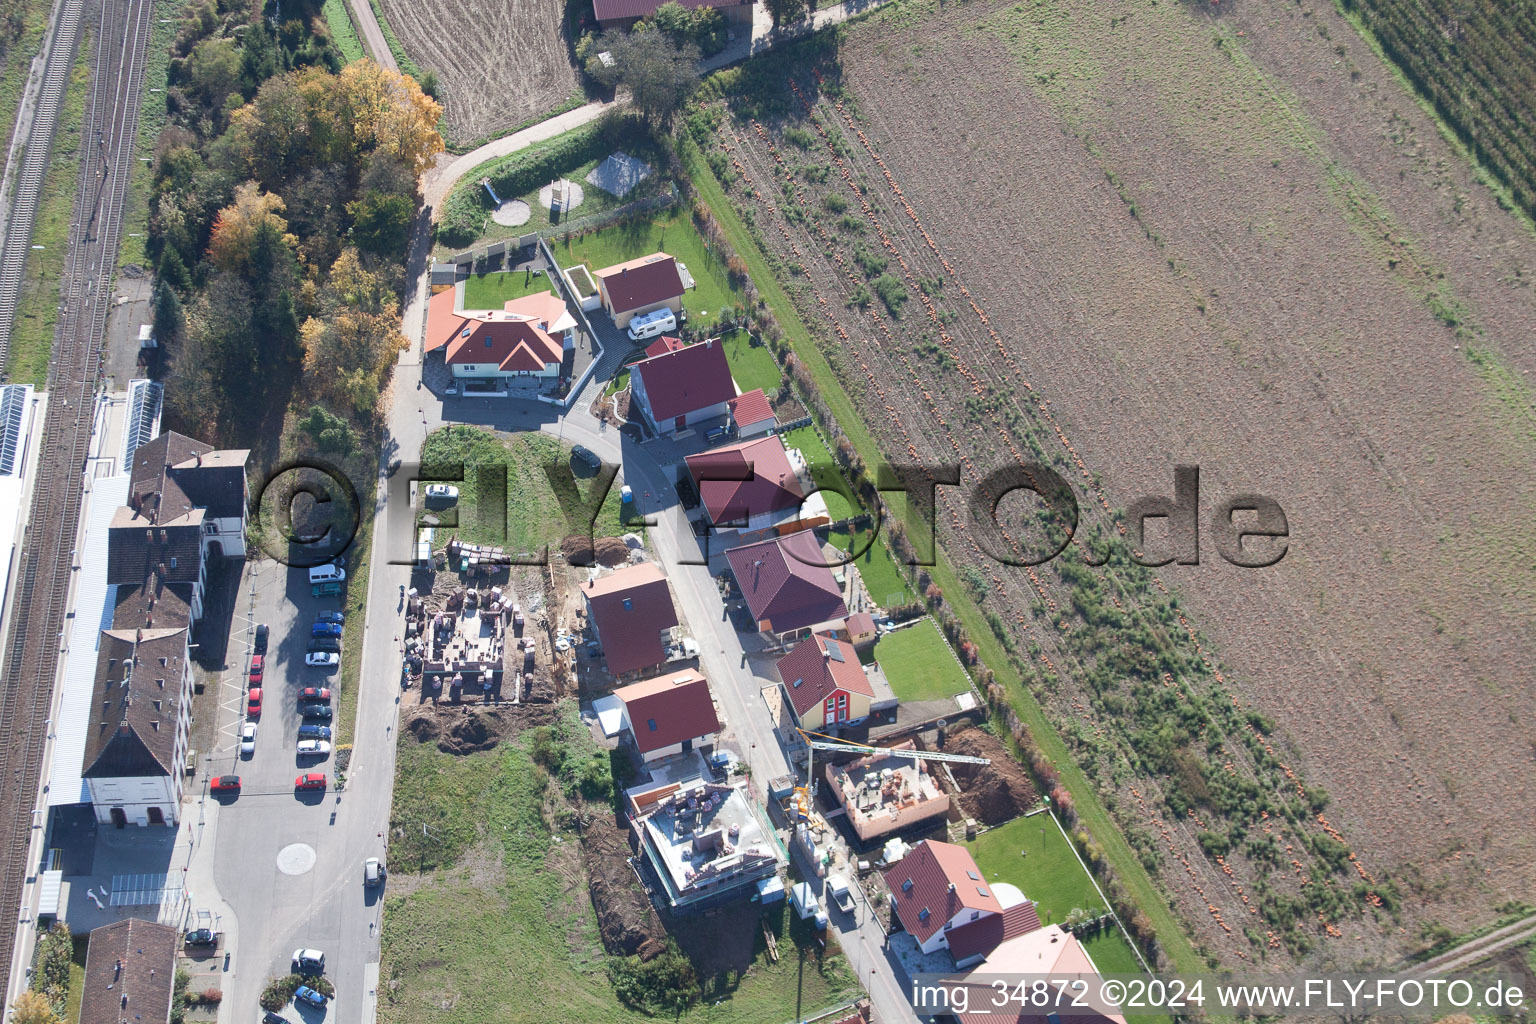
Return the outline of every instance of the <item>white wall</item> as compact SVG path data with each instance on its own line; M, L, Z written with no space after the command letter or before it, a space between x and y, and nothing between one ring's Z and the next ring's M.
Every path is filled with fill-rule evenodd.
M97 822L111 825L113 807L123 809L129 823L142 826L149 824L149 807L159 807L166 823L173 825L178 821L179 787L173 776L154 776L107 779L87 779Z

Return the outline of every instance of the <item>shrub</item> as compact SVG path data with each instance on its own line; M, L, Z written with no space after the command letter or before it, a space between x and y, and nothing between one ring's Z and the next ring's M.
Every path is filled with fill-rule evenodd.
M898 279L888 273L883 273L872 282L872 286L893 316L899 316L902 304L908 299L907 293Z
M840 194L834 192L825 196L823 200L823 206L830 212L836 214L841 214L848 210L849 204L847 199Z
M618 998L626 1005L652 1015L667 1014L678 1017L698 1000L698 983L693 967L672 939L666 951L647 962L636 956L610 959L608 972Z

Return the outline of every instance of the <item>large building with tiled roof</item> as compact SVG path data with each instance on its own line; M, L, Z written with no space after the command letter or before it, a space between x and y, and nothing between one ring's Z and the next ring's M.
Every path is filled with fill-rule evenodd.
M427 354L439 353L455 379L482 382L488 386L542 390L555 386L561 377L567 352L574 350L576 321L557 294L547 291L506 301L502 310L474 311L457 309L457 291L448 288L430 298L424 349Z
M959 968L978 962L1002 942L1041 928L1034 904L1011 884L986 882L974 860L963 846L926 839L883 873L900 923L926 955L948 950Z
M813 534L808 530L773 539L732 548L726 552L727 561L749 611L760 631L773 634L791 633L833 620L845 618L848 613L841 590Z
M91 699L85 707L81 779L97 820L107 824L174 825L179 817L188 748L193 682L190 661L190 633L202 615L209 563L216 558L244 556L248 505L247 450L222 450L172 431L136 445L127 469L126 504L114 509L106 533L106 620L111 624L98 635Z
M107 629L101 635L82 772L98 822L174 825L178 819L190 725L192 684L187 627Z
M797 450L786 450L779 436L771 435L685 457L685 463L714 530L735 529L747 534L771 528L784 532L825 524L828 518L825 502L813 488L803 459Z
M934 1018L966 1024L1060 1024L1064 1020L1086 1024L1126 1024L1121 1008L1104 998L1099 982L1099 971L1087 950L1075 936L1054 924L1011 936L988 952L984 962L974 967L962 977L946 982L945 988L956 995L954 1012ZM1048 980L1052 986L1062 985L1077 1003L1069 1016L1051 1012L1049 1008L1020 1005L999 1006L995 998L999 984L1011 990L1023 976Z

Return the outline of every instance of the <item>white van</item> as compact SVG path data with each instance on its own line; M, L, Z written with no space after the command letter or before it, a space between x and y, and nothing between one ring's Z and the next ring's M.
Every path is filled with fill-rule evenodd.
M677 325L676 317L670 308L662 308L631 319L628 328L628 335L631 340L639 340L651 338L676 329Z
M310 584L316 584L344 581L346 577L345 570L339 566L332 563L323 565L310 567L308 571Z

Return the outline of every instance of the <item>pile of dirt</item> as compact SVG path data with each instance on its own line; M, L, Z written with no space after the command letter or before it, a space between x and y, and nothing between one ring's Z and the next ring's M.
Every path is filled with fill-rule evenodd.
M628 562L630 554L630 548L621 539L612 537L599 538L595 543L594 552L596 560L601 564L608 567L614 567L622 565Z
M573 566L590 566L594 559L594 548L592 538L574 533L562 539L559 546L566 563Z
M421 743L434 743L444 753L462 755L493 749L501 742L530 728L550 723L557 717L554 703L545 703L514 705L504 703L492 705L466 704L424 704L411 707L405 713L401 728Z
M630 850L626 833L621 830L611 815L600 814L582 830L582 846L586 859L590 893L605 951L616 956L638 955L646 961L664 952L666 934L652 904L641 889L627 860Z
M990 758L990 765L955 763L947 766L961 787L959 801L967 816L989 826L998 825L1012 820L1038 804L1039 796L1025 770L997 738L980 728L965 728L947 734L945 752Z

